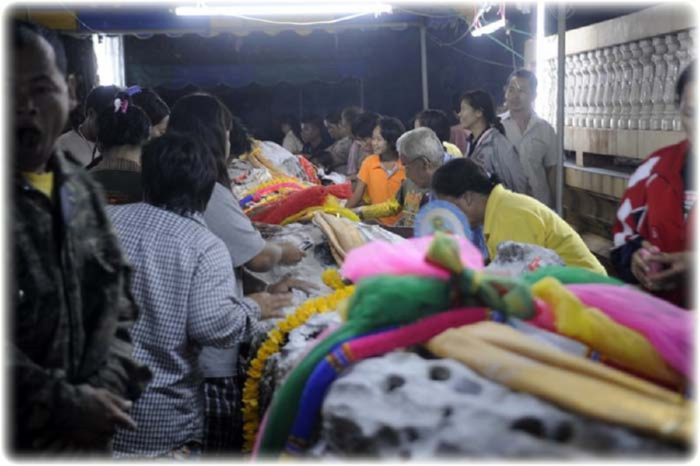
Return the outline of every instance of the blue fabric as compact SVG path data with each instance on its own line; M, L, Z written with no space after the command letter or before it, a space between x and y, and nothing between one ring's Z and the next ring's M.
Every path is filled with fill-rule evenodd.
M472 242L477 248L481 252L483 259L488 259L489 257L488 249L487 249L483 232L483 225L480 225L472 230Z
M318 420L323 402L332 382L348 367L355 361L348 359L341 347L347 342L367 336L394 330L396 325L365 333L353 338L348 338L335 345L326 357L319 362L307 381L302 394L297 412L286 446L286 451L291 454L299 454L306 449Z

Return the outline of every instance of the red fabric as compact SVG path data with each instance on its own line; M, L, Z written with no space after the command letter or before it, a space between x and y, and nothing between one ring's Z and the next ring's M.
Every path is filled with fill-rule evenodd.
M290 194L285 198L269 204L263 211L252 216L252 219L257 222L272 224L279 224L287 218L307 208L317 206L323 205L326 198L329 194L339 198L349 198L351 194L350 182L345 184L328 186L315 186L296 192Z
M297 155L299 162L307 177L309 182L319 185L321 184L321 182L317 175L316 168L307 158L302 155Z
M613 230L615 247L621 246L626 242L641 236L645 240L658 247L661 251L670 253L690 250L692 235L689 226L694 224L695 210L694 206L685 221L683 207L685 194L682 169L690 144L685 140L677 144L663 148L648 157L639 167L630 179L637 182L626 190L622 198ZM683 302L686 294L686 289L678 288L671 292L659 293L660 297L676 303ZM649 171L649 164L653 164ZM648 170L648 176L644 176Z

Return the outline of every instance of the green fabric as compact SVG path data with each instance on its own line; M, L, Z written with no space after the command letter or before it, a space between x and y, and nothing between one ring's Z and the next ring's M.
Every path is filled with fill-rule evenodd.
M521 277L527 284L531 285L546 277L553 277L563 284L575 284L598 283L617 285L624 285L624 282L608 276L596 273L586 269L576 267L564 266L545 266L533 272L524 273Z
M459 276L458 285L461 292L464 296L477 298L479 304L505 313L509 316L527 320L535 316L534 301L528 284L522 280L498 276L492 276L466 268Z
M283 384L275 393L268 412L268 418L260 447L260 455L275 455L282 451L297 413L298 405L305 383L319 361L323 359L337 343L389 324L404 324L449 308L450 302L450 285L440 280L413 276L378 276L361 280L349 304L348 321L312 349L309 353L291 372Z

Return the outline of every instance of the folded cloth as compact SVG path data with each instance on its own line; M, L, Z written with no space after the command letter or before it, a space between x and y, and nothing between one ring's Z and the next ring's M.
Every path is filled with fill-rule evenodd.
M384 274L403 275L415 275L448 280L450 276L449 271L426 260L428 250L433 240L433 235L413 238L393 244L383 241L374 241L354 250L349 254L342 266L341 275L355 282L367 277ZM464 266L478 270L483 268L483 260L477 248L463 237L453 237L459 248L459 258Z
M586 306L570 291L555 279L548 276L532 286L532 294L546 302L555 316L555 326L557 333L580 341L601 354L601 360L633 373L659 382L671 387L683 387L685 378L668 365L657 350L642 334L615 321L597 308ZM618 286L620 293L624 288Z
M561 266L552 265L541 267L534 271L522 274L520 278L528 283L533 284L546 277L551 277L555 278L560 282L564 284L585 283L605 283L613 285L624 285L625 283L615 278L577 267L567 266Z
M485 377L516 390L529 393L581 414L644 431L659 437L690 443L693 437L692 422L693 404L682 400L680 396L586 359L569 355L520 334L506 325L485 322L446 331L430 340L425 346L435 355L458 360Z
M338 198L347 198L351 195L350 184L347 183L342 185L324 186L314 186L298 191L289 194L283 198L268 205L266 209L253 217L253 221L272 224L279 224L287 218L307 208L315 206L322 206L328 195L330 194Z
M633 288L602 284L579 284L566 287L585 304L600 310L616 322L637 331L646 337L668 364L687 378L692 378L692 366L694 323L694 317L692 313L669 302Z
M335 216L322 212L316 212L313 217L313 221L322 231L329 241L331 252L338 265L343 265L347 254L352 250L365 244L365 241L357 227L344 219L333 217Z

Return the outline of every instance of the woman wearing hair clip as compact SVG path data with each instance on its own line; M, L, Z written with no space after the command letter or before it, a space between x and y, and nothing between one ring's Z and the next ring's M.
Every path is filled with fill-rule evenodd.
M476 90L464 93L460 100L460 111L458 115L463 128L469 130L471 134L468 140L469 146L466 155L488 172L495 173L508 189L525 194L529 194L529 184L516 149L505 136L505 130L496 114L492 100L489 94L480 90Z
M113 107L102 110L97 119L97 146L102 155L87 168L91 171L94 179L103 186L108 204L121 204L142 202L141 171L140 159L142 146L149 138L151 127L150 119L143 110L136 106L131 104L129 93L123 92L118 94L115 98Z
M555 251L568 266L575 266L606 275L605 269L590 251L575 230L548 207L532 197L512 192L501 185L496 175L489 175L471 159L459 158L446 163L433 174L432 187L438 198L452 202L464 213L473 229L483 228L484 239L490 258L495 258L497 246L504 241L511 241L534 244Z

